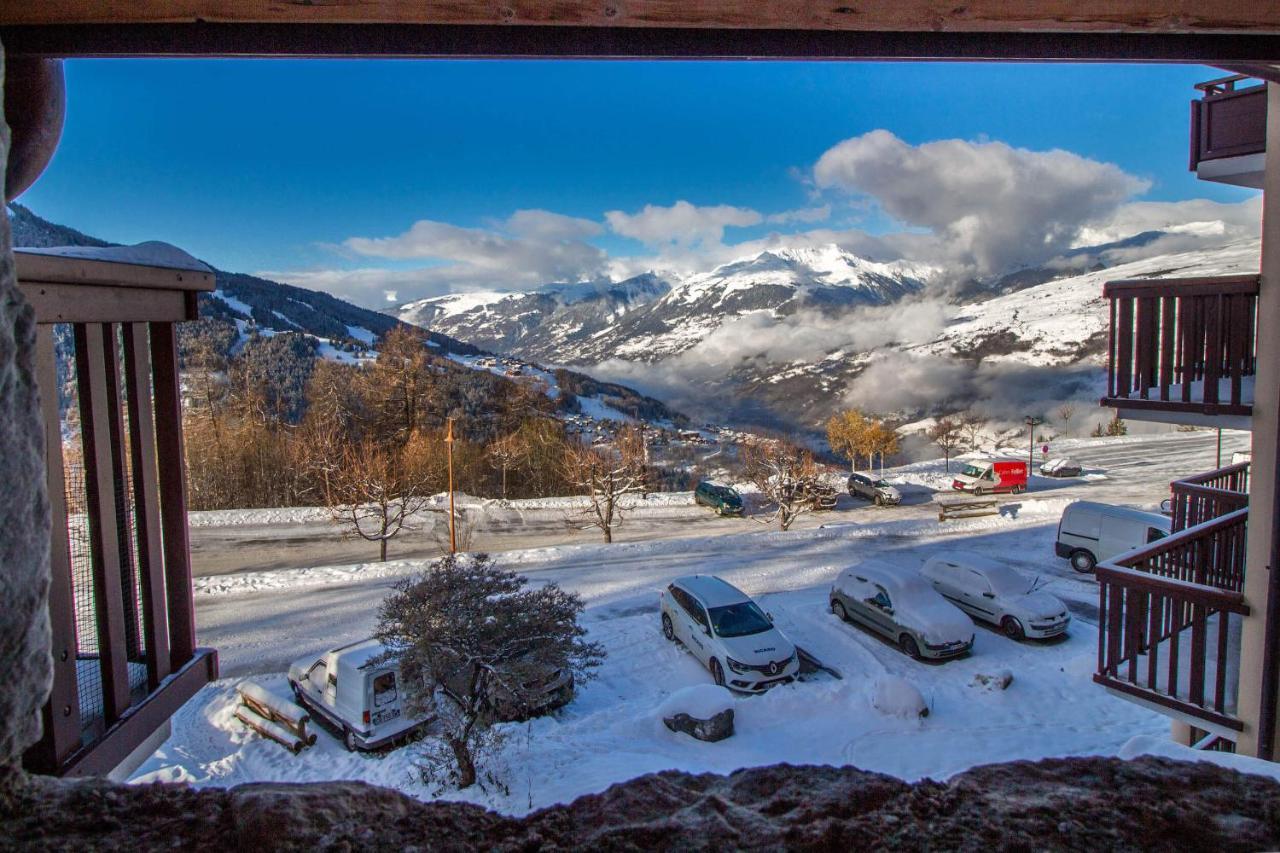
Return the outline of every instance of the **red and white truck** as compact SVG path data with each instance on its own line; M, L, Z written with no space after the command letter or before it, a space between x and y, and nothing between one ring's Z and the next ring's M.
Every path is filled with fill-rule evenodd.
M1006 460L976 460L966 464L960 473L953 478L952 489L960 491L965 491L980 495L987 493L1021 493L1027 490L1028 476L1028 466L1026 461Z

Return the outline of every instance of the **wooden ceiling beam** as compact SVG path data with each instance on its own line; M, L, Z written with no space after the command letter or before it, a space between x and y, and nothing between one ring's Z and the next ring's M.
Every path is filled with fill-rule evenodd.
M520 58L882 60L1194 62L1225 67L1261 67L1280 60L1280 35L1077 33L864 32L739 29L715 30L611 27L365 24L195 24L0 26L0 39L10 57L127 57L136 56Z
M871 32L1099 32L1165 34L1220 33L1225 34L1280 33L1280 4L1273 0L1210 2L1203 0L1032 0L690 0L350 0L33 0L0 4L0 25L177 24L189 23L304 24L522 25L645 28L752 29Z

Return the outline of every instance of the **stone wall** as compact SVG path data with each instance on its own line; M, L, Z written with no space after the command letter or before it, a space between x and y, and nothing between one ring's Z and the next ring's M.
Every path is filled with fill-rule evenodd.
M8 216L0 216L0 786L13 777L11 771L20 762L22 752L40 737L40 713L51 684L50 640L46 599L49 580L49 516L44 463L44 435L35 376L35 325L33 312L17 289ZM9 130L0 120L0 163L8 160ZM3 49L0 45L0 92L3 84ZM5 180L0 168L0 186Z
M1144 757L1130 762L1109 758L1076 758L991 765L970 770L942 784L925 780L914 784L853 768L776 766L741 770L727 776L665 772L642 777L521 818L506 817L468 803L420 802L398 792L354 782L298 784L260 783L233 788L196 790L184 785L116 786L101 780L76 783L35 777L7 818L0 805L0 850L231 850L704 850L1255 850L1280 848L1280 783L1213 765Z

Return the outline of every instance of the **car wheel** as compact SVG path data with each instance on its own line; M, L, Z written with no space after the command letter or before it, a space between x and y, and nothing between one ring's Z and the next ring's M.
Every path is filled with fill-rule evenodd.
M1025 639L1025 632L1022 625L1015 617L1007 616L1002 620L1001 625L1002 630L1006 636L1013 640L1018 641Z
M674 642L676 638L674 632L673 625L669 614L663 613L661 618L662 632L664 637L669 641Z
M985 490L980 486L975 486L973 492L975 496L982 496Z
M354 731L348 727L344 727L344 732L343 743L348 752L353 752L357 751L357 744Z
M875 505L878 507L884 507L884 500L882 496L877 495L874 499Z
M713 658L710 663L709 668L715 684L721 686L725 685L724 673L719 661Z
M900 638L899 643L901 650L910 657L914 659L919 660L921 656L919 647L914 638L907 634L903 634Z
M1078 572L1087 574L1093 572L1096 565L1096 559L1093 554L1084 549L1080 549L1073 552L1070 557L1070 561L1073 568Z
M1027 490L1025 486L1020 485L1016 486L1012 490L1014 494L1020 494Z
M837 599L833 599L831 602L831 611L843 622L847 622L849 618L847 611L842 602Z

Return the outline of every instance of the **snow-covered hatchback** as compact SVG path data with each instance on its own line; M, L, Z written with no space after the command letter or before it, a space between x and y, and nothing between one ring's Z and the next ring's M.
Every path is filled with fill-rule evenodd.
M792 682L800 671L797 649L772 623L771 618L747 595L717 576L694 575L677 578L660 595L661 626L665 638L683 644L707 667L716 683L741 692L760 693L776 685Z
M945 659L957 657L970 651L974 638L973 624L964 613L943 598L915 571L880 560L868 560L841 572L830 590L831 611L843 621L853 621L897 644L904 653L916 659Z
M975 553L960 551L930 558L920 572L941 595L974 618L998 626L1010 638L1020 640L1028 637L1042 639L1060 636L1066 632L1070 619L1065 604L1055 596L1037 589L1038 579L1030 580L1007 566Z

